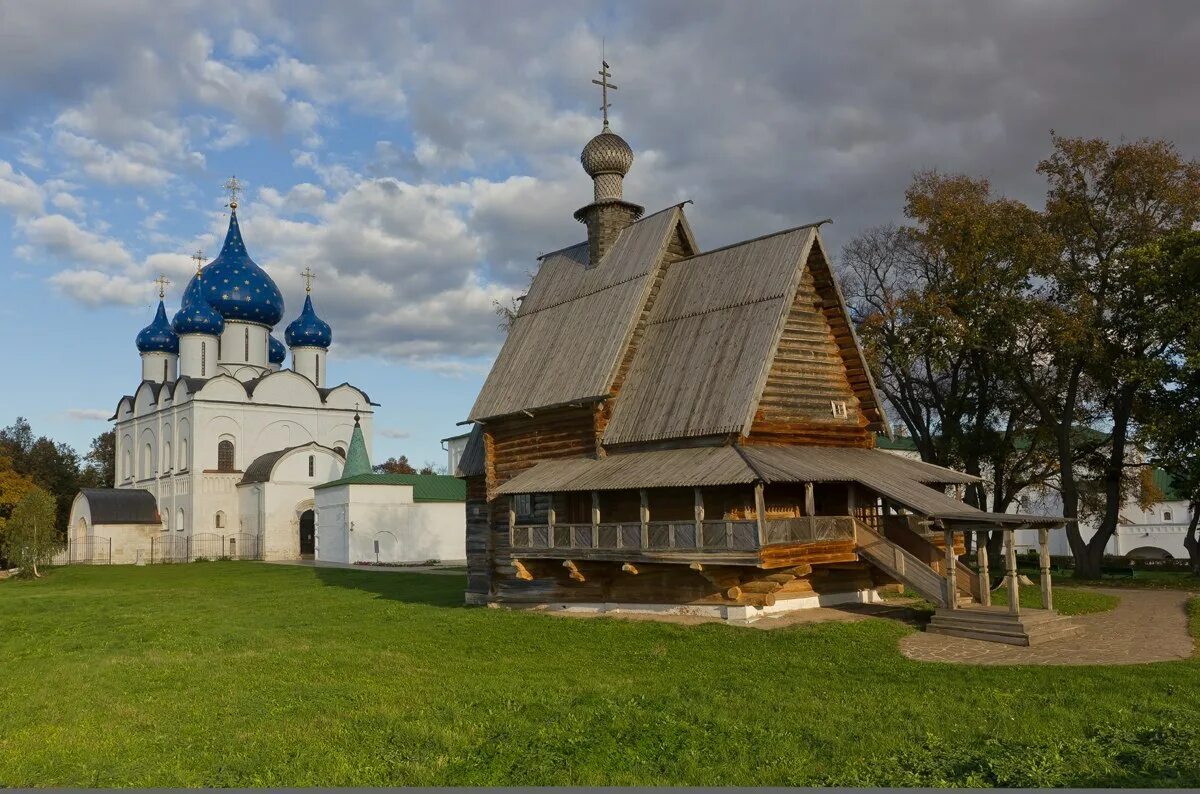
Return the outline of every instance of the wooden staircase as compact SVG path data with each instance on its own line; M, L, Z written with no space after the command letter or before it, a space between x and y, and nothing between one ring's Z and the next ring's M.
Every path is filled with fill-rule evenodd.
M981 577L956 560L954 606L950 607L948 599L949 585L946 578L934 567L944 565L944 550L912 530L892 528L888 533L894 537L885 537L861 522L855 521L857 551L860 556L938 607L926 631L933 633L1008 644L1028 646L1078 634L1083 628L1052 610L1026 609L1015 612L1007 606L999 607L983 606L983 588L989 586Z
M937 606L948 607L946 580L932 567L908 550L884 537L861 522L855 521L856 544L859 555L878 567L891 577L903 583Z

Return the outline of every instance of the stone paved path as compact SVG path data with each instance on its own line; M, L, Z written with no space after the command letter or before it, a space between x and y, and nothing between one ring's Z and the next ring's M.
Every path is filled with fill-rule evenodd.
M920 632L903 638L900 644L901 652L910 659L985 665L1122 665L1192 658L1195 646L1187 627L1186 604L1195 594L1177 591L1097 588L1097 591L1117 596L1121 599L1117 607L1109 612L1071 617L1072 621L1084 627L1081 634L1029 647L1015 646Z

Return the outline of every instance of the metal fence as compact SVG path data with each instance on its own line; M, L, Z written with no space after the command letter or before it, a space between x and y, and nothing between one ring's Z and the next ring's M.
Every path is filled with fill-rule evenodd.
M187 536L181 536L166 532L161 535L151 539L150 563L177 563L210 560L262 560L262 547L261 536L245 533L236 533L225 535L213 533L199 533Z
M112 556L111 539L106 537L93 536L85 539L73 540L52 559L51 565L88 564L110 564Z

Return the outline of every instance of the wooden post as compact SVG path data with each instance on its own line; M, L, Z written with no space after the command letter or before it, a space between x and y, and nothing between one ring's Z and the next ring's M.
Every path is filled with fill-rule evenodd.
M1015 615L1020 613L1019 594L1019 584L1017 576L1017 568L1015 542L1015 531L1009 530L1006 534L1006 571L1008 583L1009 599L1009 613Z
M640 507L639 511L640 527L640 535L643 539L648 539L648 526L650 519L650 513L648 497L648 491L645 489L639 489Z
M815 506L814 485L810 482L806 482L804 485L805 497L805 514L810 517L815 515Z
M979 568L979 576L981 595L981 604L984 606L991 606L989 563L986 543L980 538L977 544L977 560Z
M755 507L757 526L758 547L761 548L765 545L765 515L766 511L765 507L764 486L762 482L755 483Z
M703 523L705 515L702 489L698 488L693 488L694 506L694 528L697 548L703 548Z
M556 521L555 494L549 494L549 502L547 510L547 523L549 528L549 532L552 533Z
M509 496L508 501L508 516L509 538L509 544L510 548L513 546L514 540L516 521L515 496ZM551 538L550 546L553 546L553 538Z
M592 541L591 546L594 548L598 546L598 540L599 524L601 519L599 501L600 499L598 491L592 491L592 506L591 513L592 535Z
M952 609L958 609L958 603L956 572L956 565L953 540L953 530L948 527L944 529L945 555L945 580L947 592L947 608Z
M1048 542L1048 529L1041 527L1038 531L1040 554L1040 579L1043 602L1043 608L1047 610L1053 610L1052 587L1050 568L1050 558Z

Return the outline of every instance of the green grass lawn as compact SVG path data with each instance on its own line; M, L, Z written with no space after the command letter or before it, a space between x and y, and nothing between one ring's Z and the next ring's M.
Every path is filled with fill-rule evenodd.
M608 619L576 619L460 606L464 577L241 563L54 569L42 581L0 581L0 785L120 786L685 784L1034 785L1200 785L1200 662L1163 663L1134 668L973 667L911 662L898 654L897 640L911 629L887 619L812 625L769 631L720 625L682 626Z

